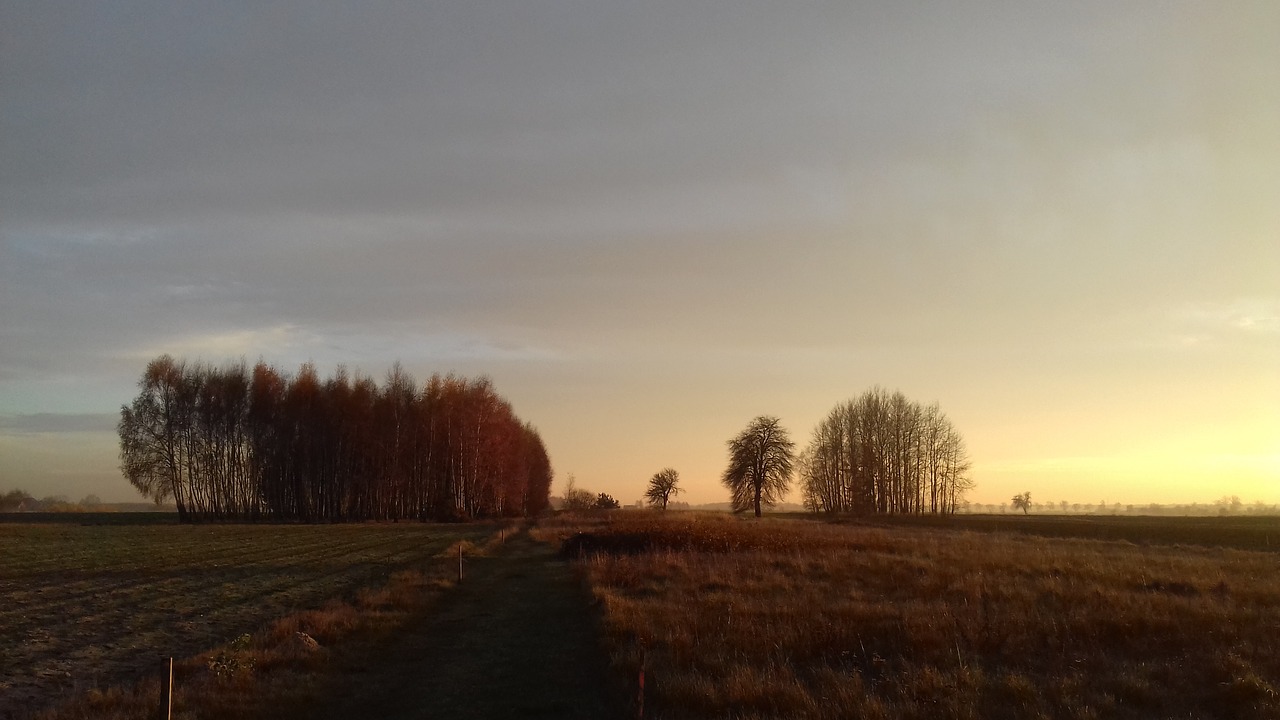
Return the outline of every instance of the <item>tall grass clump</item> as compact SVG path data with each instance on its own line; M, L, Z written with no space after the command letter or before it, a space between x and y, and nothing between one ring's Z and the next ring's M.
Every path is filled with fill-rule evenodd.
M603 610L614 664L629 678L646 668L646 716L658 718L1019 718L1280 717L1280 651L1271 641L1280 625L1280 564L1274 554L1203 548L1141 547L1123 542L1062 539L924 528L844 526L797 520L746 521L651 514L554 528L566 551L579 558Z

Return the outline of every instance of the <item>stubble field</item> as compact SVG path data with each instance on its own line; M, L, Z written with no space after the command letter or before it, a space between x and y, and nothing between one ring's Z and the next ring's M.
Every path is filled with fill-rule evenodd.
M726 516L634 514L556 520L540 530L579 560L604 612L607 643L616 672L633 679L646 670L646 718L1028 718L1280 718L1280 554L1213 545L1213 524L1193 521L1186 536L1194 545L1177 543L1180 519L1089 522L1009 522L966 518L952 523L827 523L796 519L739 520ZM1220 544L1254 546L1279 527L1274 518L1256 520L1244 539L1225 522Z
M58 700L160 674L165 657L188 658L262 629L267 623L387 584L394 577L441 565L437 556L459 542L482 542L497 526L420 524L296 526L266 525L181 525L153 522L141 524L0 523L0 664L0 719L27 717Z

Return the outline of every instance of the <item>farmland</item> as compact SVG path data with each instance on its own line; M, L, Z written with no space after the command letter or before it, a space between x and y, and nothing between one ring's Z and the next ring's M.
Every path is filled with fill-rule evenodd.
M115 524L0 523L0 635L13 641L0 645L0 718L19 717L68 696L83 700L58 718L145 717L159 691L154 681L162 657L178 657L183 718L345 717L373 707L388 718L434 706L442 716L508 717L514 706L580 717L618 716L585 708L621 707L638 697L637 676L645 669L645 718L1015 718L1280 717L1280 650L1271 641L1280 629L1280 552L1271 544L1280 527L1276 518L1126 518L978 517L815 520L810 516L743 519L725 514L625 512L547 517L531 531L574 563L595 599L594 608L567 564L524 535L499 546L495 525L176 525L159 518L110 518ZM444 580L457 542L480 544L468 582L458 587ZM309 656L289 643L299 629L318 639L326 652ZM153 682L130 698L125 688L148 676Z
M351 597L358 589L381 586L398 573L423 569L443 561L432 558L459 541L479 542L496 530L494 525L367 524L363 525L176 525L154 518L132 523L81 524L88 516L67 516L68 523L0 524L0 659L0 718L19 717L63 697L157 673L162 658L192 656L254 632L277 618L320 607L333 598Z
M1280 627L1280 554L1218 545L1262 546L1277 528L1275 519L1255 519L1251 528L1176 519L1012 522L967 518L960 522L826 523L797 519L751 521L673 513L666 517L642 514L552 521L539 530L580 560L605 614L606 641L618 674L635 677L644 666L648 683L646 718L923 718L1280 717L1280 650L1272 641Z

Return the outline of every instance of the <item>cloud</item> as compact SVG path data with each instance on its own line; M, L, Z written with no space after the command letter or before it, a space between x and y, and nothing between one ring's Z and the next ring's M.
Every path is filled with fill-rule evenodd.
M490 337L478 332L430 331L408 323L389 322L359 327L328 324L312 324L305 328L289 325L178 335L157 341L141 349L129 351L128 356L140 366L163 353L194 361L215 363L243 358L252 363L259 357L273 364L283 363L285 370L304 362L313 362L325 366L348 365L379 374L386 368L380 366L398 360L414 365L436 366L472 362L540 362L560 359L560 354L548 348Z
M296 348L314 343L314 338L298 328L288 325L251 329L240 329L180 335L157 341L153 345L128 350L125 357L143 363L163 354L167 354L181 358L213 360L223 358L253 357L261 353L263 348L272 348L275 352L290 354Z
M89 433L114 432L119 419L118 414L104 413L33 413L31 414L0 414L0 434L11 435Z
M1243 345L1254 347L1271 346L1274 350L1280 348L1280 298L1253 297L1221 301L1206 301L1183 304L1171 313L1172 337L1174 345L1187 348L1236 347Z
M1225 302L1205 303L1190 306L1183 311L1183 318L1190 323L1223 330L1252 334L1269 335L1280 334L1280 298L1244 298Z

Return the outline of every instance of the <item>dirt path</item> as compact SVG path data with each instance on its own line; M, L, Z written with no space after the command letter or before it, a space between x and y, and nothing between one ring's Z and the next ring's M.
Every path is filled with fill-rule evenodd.
M343 682L308 715L326 720L357 718L407 719L412 718L506 719L513 718L617 718L626 716L626 704L609 684L608 660L598 642L597 614L568 563L554 556L552 549L521 532L493 556L469 559L465 583L449 593L427 616L393 636L368 643L366 648L343 656L339 670Z

